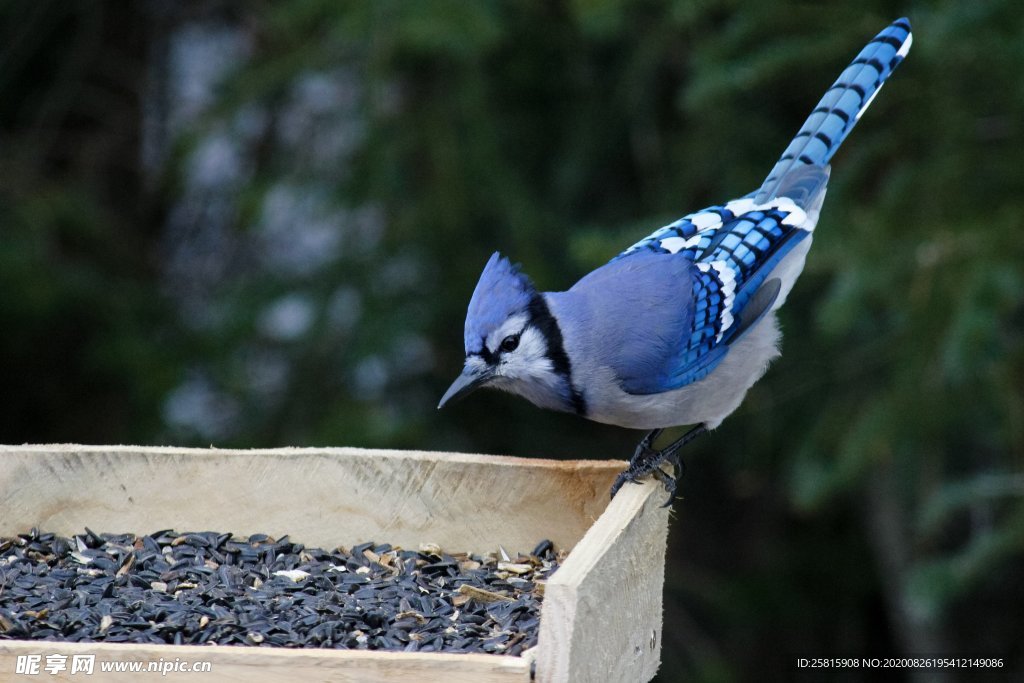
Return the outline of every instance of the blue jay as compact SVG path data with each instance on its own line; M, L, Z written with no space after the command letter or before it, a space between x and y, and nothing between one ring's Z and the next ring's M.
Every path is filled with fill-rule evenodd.
M655 231L562 292L541 292L507 259L495 252L485 267L469 303L464 332L465 364L462 372L440 400L439 408L485 385L520 395L542 408L571 412L598 422L649 431L612 488L612 496L622 484L652 474L665 484L671 503L680 469L679 449L700 434L719 425L733 411L779 353L780 333L775 315L802 271L825 195L832 156L860 118L885 81L911 49L910 21L901 17L869 42L821 99L759 189L743 197L693 213ZM697 425L672 444L658 450L652 445L664 427ZM666 462L672 466L673 477L661 468Z

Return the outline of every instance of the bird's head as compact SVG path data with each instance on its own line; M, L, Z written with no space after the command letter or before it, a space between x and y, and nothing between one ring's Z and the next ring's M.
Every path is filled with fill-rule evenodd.
M446 392L439 403L440 408L484 386L488 386L520 394L542 407L561 408L568 369L559 367L559 353L564 357L557 325L541 295L527 277L507 259L495 252L485 266L469 304L464 331L465 363L463 371ZM557 344L553 342L553 335L558 337Z

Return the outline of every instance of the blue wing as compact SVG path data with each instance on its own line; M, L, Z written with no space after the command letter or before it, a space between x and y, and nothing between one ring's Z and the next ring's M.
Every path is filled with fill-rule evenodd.
M776 201L773 206L761 206L737 214L741 207L750 206L748 198L710 209L723 222L714 229L705 229L686 239L672 230L664 236L648 238L643 245L615 259L610 265L638 260L683 261L690 264L688 295L677 300L676 307L686 313L671 313L670 317L684 319L685 324L671 345L662 346L662 354L657 363L646 362L641 372L630 366L631 355L616 368L625 391L637 394L658 393L678 388L702 379L718 365L736 340L771 308L780 290L779 280L765 284L772 271L792 248L811 234L800 226L807 215L791 201ZM682 233L691 228L680 223Z
M740 263L742 250L722 245L713 252L724 258L706 263L693 261L684 254L643 250L628 258L614 260L584 277L569 291L582 297L586 303L564 311L564 315L585 315L588 319L575 327L596 330L591 354L613 370L620 385L625 391L636 394L660 393L697 381L714 369L737 339L770 308L779 292L778 279L765 284L761 272L754 269L750 278L740 269L741 280L737 283L729 262Z

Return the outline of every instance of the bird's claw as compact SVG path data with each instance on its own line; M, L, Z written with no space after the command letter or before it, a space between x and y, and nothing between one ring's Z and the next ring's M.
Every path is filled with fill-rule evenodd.
M618 475L611 489L612 498L626 482L639 483L639 479L649 474L653 476L663 484L670 495L662 507L668 507L675 498L678 480L685 471L685 466L679 454L680 449L692 440L708 430L705 425L700 424L669 445L660 450L655 450L652 444L664 430L660 429L651 430L641 441L632 457L628 468ZM672 475L666 472L660 467L667 461L672 467Z
M661 432L661 430L655 430L645 436L638 446L630 462L629 467L618 475L611 488L611 497L614 497L621 487L627 482L636 484L642 478L649 474L661 481L669 495L663 507L670 506L675 497L678 478L684 470L684 466L679 456L679 451L684 442L680 440L661 450L654 450L651 445ZM665 462L669 462L672 466L672 474L665 472L660 466Z

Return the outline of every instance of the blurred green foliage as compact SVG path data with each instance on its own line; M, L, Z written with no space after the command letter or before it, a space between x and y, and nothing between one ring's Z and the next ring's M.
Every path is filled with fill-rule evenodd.
M513 397L489 393L441 414L432 407L461 364L461 318L479 270L495 248L520 261L543 289L561 289L652 229L687 212L744 194L757 186L817 99L862 44L897 15L886 2L754 3L649 0L358 2L283 0L271 3L10 3L0 8L0 342L7 400L0 421L2 441L163 442L251 446L324 444L457 449L561 457L627 457L638 435L536 410ZM785 353L722 428L690 446L667 570L662 680L748 681L772 670L789 677L795 656L970 654L1003 657L1020 672L1024 618L1024 352L1024 84L1024 16L1010 0L913 3L914 48L834 161L831 188L804 275L782 311ZM237 44L206 98L188 109L173 65L226 31ZM310 233L325 240L292 255L289 244ZM215 30L183 42L182 33L197 26Z

